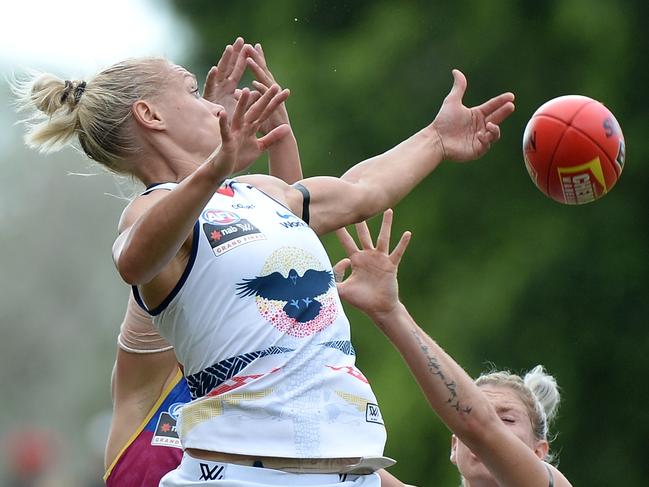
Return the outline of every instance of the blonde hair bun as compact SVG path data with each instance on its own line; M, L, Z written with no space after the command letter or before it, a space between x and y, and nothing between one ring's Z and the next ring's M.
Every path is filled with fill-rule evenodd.
M558 386L554 377L546 373L542 365L538 365L526 373L523 380L526 386L530 389L541 405L545 413L548 422L550 422L554 417L558 408L560 400L560 395Z

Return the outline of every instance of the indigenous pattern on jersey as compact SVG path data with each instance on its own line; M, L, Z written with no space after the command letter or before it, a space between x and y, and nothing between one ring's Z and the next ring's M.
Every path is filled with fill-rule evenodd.
M282 205L250 185L226 181L204 208L194 228L192 252L186 269L178 284L160 306L150 311L161 334L173 345L184 370L193 400L181 413L179 432L184 447L251 455L312 458L374 456L382 454L385 441L385 430L376 399L365 377L355 366L355 352L350 340L350 329L335 286L331 263L319 239L306 223Z
M174 381L168 386L138 429L127 443L104 475L107 487L130 487L157 486L160 480L164 475L178 466L182 458L182 449L177 432L177 419L180 408L190 400L189 389L179 370Z

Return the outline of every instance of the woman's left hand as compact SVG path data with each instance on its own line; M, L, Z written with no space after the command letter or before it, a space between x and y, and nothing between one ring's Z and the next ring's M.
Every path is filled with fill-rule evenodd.
M492 143L497 141L500 137L500 129L499 124L507 118L514 110L514 95L508 92L494 97L480 105L470 108L463 105L463 97L467 87L467 80L463 73L456 69L452 71L454 83L451 90L444 100L442 105L435 119L428 128L436 133L440 140L444 154L444 159L460 162L477 159L485 154L489 149Z

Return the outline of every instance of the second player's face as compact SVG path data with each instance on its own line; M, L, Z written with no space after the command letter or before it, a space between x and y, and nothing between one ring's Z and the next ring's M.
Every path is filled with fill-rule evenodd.
M480 387L483 393L494 408L501 420L509 429L514 434L533 450L537 448L539 442L534 437L531 421L525 406L516 393L508 387L498 387L489 385ZM451 460L457 467L463 477L466 481L468 486L482 484L486 484L490 481L497 485L488 469L471 450L454 436L452 444Z

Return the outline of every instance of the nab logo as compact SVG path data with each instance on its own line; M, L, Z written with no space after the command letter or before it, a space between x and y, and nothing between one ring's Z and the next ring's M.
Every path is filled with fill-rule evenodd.
M151 440L151 445L169 447L182 448L177 429L177 419L167 412L162 412L159 418Z
M384 424L380 410L377 404L367 403L366 410L366 422L376 423L382 425Z
M241 245L251 242L265 239L265 236L253 225L248 220L239 218L234 213L222 211L219 214L220 221L225 221L228 215L235 215L237 220L232 224L206 223L203 224L203 231L215 255L219 256Z
M200 463L201 476L200 476L199 480L220 480L224 478L225 468L227 466L220 464L215 464L212 466L208 464L204 463Z

